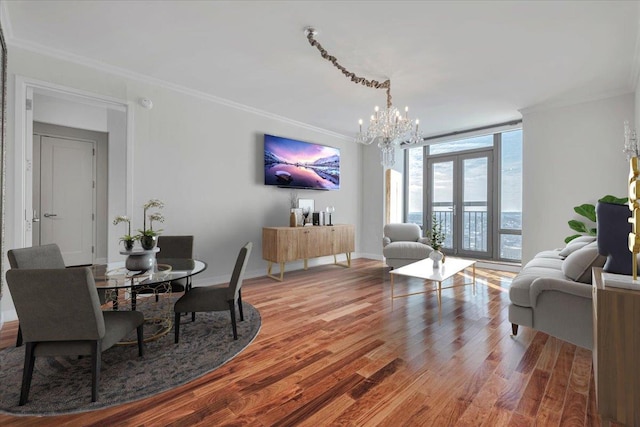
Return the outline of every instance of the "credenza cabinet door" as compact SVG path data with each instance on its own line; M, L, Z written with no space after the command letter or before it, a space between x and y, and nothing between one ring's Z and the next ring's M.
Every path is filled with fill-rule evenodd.
M263 228L263 259L277 263L293 261L299 259L301 251L299 243L299 229L295 228Z
M351 252L355 251L355 233L354 226L350 225L344 225L342 226L336 226L330 227L332 236L332 253L335 254Z

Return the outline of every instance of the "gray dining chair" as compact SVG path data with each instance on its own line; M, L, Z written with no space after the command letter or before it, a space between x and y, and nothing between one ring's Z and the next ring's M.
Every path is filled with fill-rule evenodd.
M248 242L243 246L238 255L232 275L231 280L227 287L210 286L200 287L193 287L177 300L174 306L175 318L174 328L175 336L175 343L179 342L180 321L181 313L192 312L192 321L195 321L195 312L230 311L234 340L238 339L235 308L237 302L241 322L244 320L242 305L241 289L246 267L252 248L252 243Z
M57 244L49 244L45 245L9 250L7 254L11 269L62 269L66 268L62 254ZM101 305L107 301L105 290L98 289L99 300ZM16 347L22 346L22 332L19 324L16 342Z
M143 331L144 317L142 313L134 311L101 311L96 286L90 269L85 267L65 269L10 269L6 275L7 281L20 322L26 350L19 405L24 405L28 400L29 393L36 357L55 356L92 355L92 378L91 401L97 402L101 367L101 353L111 347L135 329L137 330L138 353L140 357L144 354Z
M194 236L190 235L176 236L167 236L163 235L158 237L157 247L160 247L160 252L156 255L157 261L160 265L164 261L170 264L173 260L188 259L193 259L193 250ZM172 293L186 291L191 285L191 277L170 281L170 290ZM145 288L136 292L140 294L151 293L155 293L156 302L158 299L158 293L165 292L169 290L166 286L157 285L150 288Z

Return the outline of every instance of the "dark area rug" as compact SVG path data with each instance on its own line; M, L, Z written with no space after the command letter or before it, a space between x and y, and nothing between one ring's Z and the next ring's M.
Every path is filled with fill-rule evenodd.
M157 340L146 343L144 357L138 358L137 346L115 346L102 353L102 367L98 402L91 403L91 357L86 357L38 357L36 361L28 403L23 406L18 406L24 360L24 346L17 348L13 347L0 351L0 411L17 415L54 415L95 410L145 398L184 384L218 368L233 358L249 345L257 335L261 326L261 319L257 310L250 304L243 303L245 320L238 323L238 341L233 339L229 312L197 313L195 322L191 323L191 314L182 317L179 344L174 344L173 330Z

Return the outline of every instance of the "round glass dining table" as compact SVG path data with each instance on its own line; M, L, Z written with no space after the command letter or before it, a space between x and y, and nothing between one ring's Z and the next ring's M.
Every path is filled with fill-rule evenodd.
M125 261L91 266L95 282L97 288L105 291L106 301L111 302L113 310L118 310L123 303L130 302L131 311L139 309L145 312L146 324L152 324L157 325L149 338L145 332L145 341L158 338L169 332L173 325L173 317L172 282L180 281L186 292L190 289L192 277L206 270L207 264L203 261L195 259L162 258L158 257L153 268L148 271L132 271L125 269ZM147 318L148 312L151 317Z

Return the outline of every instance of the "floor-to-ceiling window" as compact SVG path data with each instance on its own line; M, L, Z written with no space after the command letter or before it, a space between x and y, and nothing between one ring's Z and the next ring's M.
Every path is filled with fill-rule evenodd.
M406 221L417 223L423 228L430 227L434 218L439 222L447 236L443 246L445 252L456 255L499 260L519 261L521 257L522 191L522 131L518 129L412 148L406 150Z

